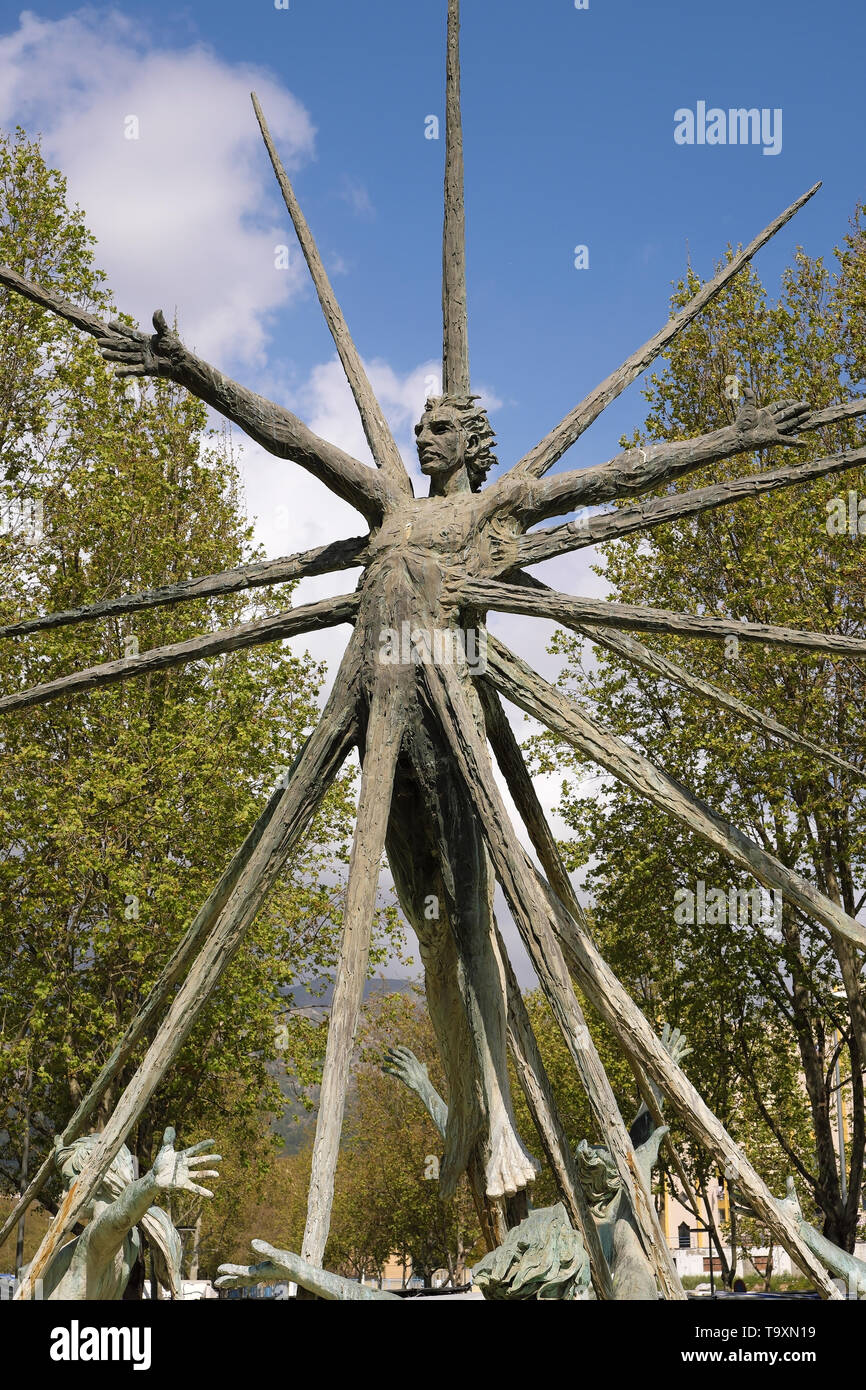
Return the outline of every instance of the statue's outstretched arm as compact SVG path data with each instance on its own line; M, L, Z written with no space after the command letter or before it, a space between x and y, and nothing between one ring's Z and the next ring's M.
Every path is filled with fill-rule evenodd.
M219 1265L216 1288L233 1288L248 1287L261 1283L292 1282L323 1299L330 1301L400 1301L397 1295L365 1285L311 1265L293 1252L278 1250L262 1240L254 1240L250 1243L256 1252L265 1256L263 1263L249 1266L226 1264Z
M380 520L384 509L384 488L377 472L316 435L296 415L233 381L191 352L168 327L160 310L153 317L155 333L149 336L116 320L107 326L110 331L96 339L103 358L115 367L120 377L157 376L172 379L241 427L249 436L271 453L297 462L361 512L374 525Z
M152 1168L147 1174L127 1186L90 1224L85 1233L89 1260L101 1266L113 1257L128 1233L160 1198L173 1192L191 1192L199 1196L211 1196L212 1192L194 1179L219 1176L217 1169L207 1166L221 1161L221 1156L210 1152L213 1141L205 1140L185 1150L174 1151L175 1130L169 1127L164 1133L163 1142Z
M666 1125L652 1128L649 1138L637 1145L632 1136L632 1141L635 1148L635 1161L648 1191L652 1191L652 1172L658 1161L658 1152L661 1144L669 1132L669 1127Z
M685 1058L692 1050L681 1031L665 1022L660 1039L662 1045L675 1065L680 1066ZM645 1102L642 1101L630 1127L630 1136L635 1149L647 1143L651 1138L655 1129L655 1121ZM651 1079L647 1078L659 1113L664 1111L664 1095Z
M657 443L641 448L631 447L602 465L565 472L528 485L519 501L520 520L524 527L573 510L642 494L698 468L735 455L775 446L789 447L802 443L795 436L806 424L811 412L807 403L782 401L758 410L751 390L744 389L740 410L734 423L695 438Z
M859 1297L866 1296L866 1263L843 1250L825 1237L806 1221L801 1209L793 1177L788 1177L786 1183L786 1197L776 1201L779 1208L789 1216L797 1227L804 1242L830 1272L846 1280L852 1293Z
M399 1046L386 1050L382 1070L400 1080L420 1097L431 1117L440 1135L444 1139L447 1125L448 1109L445 1102L432 1085L426 1067L409 1048Z
M122 1245L128 1233L140 1222L157 1199L157 1191L150 1172L125 1188L87 1227L82 1237L87 1246L89 1260L100 1267L107 1265Z
M167 326L161 310L154 314L154 334L148 334L116 320L106 324L95 315L56 294L53 290L25 279L9 267L0 264L0 283L93 336L105 360L114 365L120 377L161 376L174 380L228 418L271 453L298 462L364 516L372 527L381 521L386 497L384 482L375 469L371 468L316 435L297 416L229 379L189 351Z

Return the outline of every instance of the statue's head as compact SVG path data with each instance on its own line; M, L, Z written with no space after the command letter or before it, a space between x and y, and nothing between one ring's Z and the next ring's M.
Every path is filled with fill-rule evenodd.
M91 1134L77 1139L64 1146L55 1141L55 1163L67 1191L78 1176L99 1139L100 1134ZM110 1202L127 1186L134 1181L135 1173L133 1157L129 1149L124 1144L112 1161L94 1198L94 1202Z
M575 1158L580 1182L590 1208L601 1215L622 1190L622 1181L608 1149L589 1145L582 1139L575 1152Z
M489 470L497 461L492 451L496 441L485 410L475 405L479 397L470 395L461 397L431 397L427 399L423 415L415 430L421 472L442 483L465 467L471 490L479 491Z
M581 1236L572 1226L563 1206L559 1204L553 1207L533 1210L523 1222L509 1230L502 1244L486 1256L472 1269L473 1281L489 1300L575 1300L585 1297L590 1281L589 1259Z

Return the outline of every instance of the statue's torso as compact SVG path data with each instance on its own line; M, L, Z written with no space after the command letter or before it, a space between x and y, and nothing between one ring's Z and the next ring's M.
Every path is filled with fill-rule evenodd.
M62 1247L49 1269L45 1282L44 1297L50 1300L80 1300L117 1301L122 1299L141 1248L137 1229L133 1228L127 1234L120 1248L104 1263L95 1262L90 1251L87 1230Z

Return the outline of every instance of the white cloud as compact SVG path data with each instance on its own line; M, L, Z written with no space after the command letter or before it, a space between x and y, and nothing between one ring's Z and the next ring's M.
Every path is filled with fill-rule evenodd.
M14 31L0 38L0 124L41 132L45 155L67 177L69 198L83 208L117 304L147 325L154 307L162 307L170 320L177 307L183 339L190 347L225 366L245 367L245 382L291 407L319 434L366 462L371 462L354 402L337 358L315 366L303 381L292 384L297 368L266 353L276 315L308 281L251 110L249 91L256 89L285 163L290 170L313 155L314 129L305 108L261 68L224 62L204 46L165 50L143 22L119 11L85 7L55 22L24 11ZM270 556L292 553L364 531L363 519L299 466L270 456L242 435L235 434L250 514L257 518L256 535ZM402 373L379 359L366 368L420 496L427 486L418 469L412 432L427 395L441 391L441 363L432 359ZM490 628L550 679L560 664L544 651L554 625L510 615L493 616ZM547 582L566 591L601 594L604 583L589 572L588 552L579 552L535 569ZM328 663L330 685L349 631L341 628L298 638L293 645ZM357 571L303 581L296 604L355 588ZM346 180L342 194L361 217L375 215L364 186ZM536 783L545 808L551 812L559 795L558 778L541 778ZM288 243L292 253L288 271L275 269L275 247ZM516 933L498 893L498 909L509 943L516 947ZM521 980L532 979L522 946L514 952ZM508 710L520 739L528 730L521 713ZM503 403L489 390L481 400L493 412ZM129 117L136 117L138 139L125 139ZM335 257L332 273L348 273L346 263Z
M14 32L0 39L0 123L8 127L16 122L41 135L46 156L67 176L69 197L80 205L99 243L97 255L120 306L148 325L153 308L162 307L170 319L178 306L184 340L206 356L262 363L269 317L304 283L297 256L286 271L275 269L275 246L295 242L286 218L278 209L273 177L250 103L250 89L256 89L284 161L290 167L312 154L314 129L302 104L263 71L246 64L226 64L202 45L171 51L161 49L142 22L117 12L86 8L53 22L24 11ZM138 139L126 139L130 116L138 122Z
M376 213L369 192L363 183L358 180L344 176L340 196L349 206L358 218L365 221L371 221L375 219Z

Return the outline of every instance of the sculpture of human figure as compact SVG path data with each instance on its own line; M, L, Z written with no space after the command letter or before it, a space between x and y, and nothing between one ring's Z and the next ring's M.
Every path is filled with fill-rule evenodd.
M341 315L256 103L257 114L379 466L374 469L322 439L290 411L231 380L188 350L157 311L151 335L118 320L106 325L2 266L1 282L95 335L101 355L124 377L167 377L224 415L267 451L304 467L363 516L371 529L361 578L350 674L362 754L370 711L383 691L391 719L400 726L400 755L395 778L386 846L402 906L420 937L430 1011L449 1083L450 1103L441 1178L443 1193L452 1192L462 1171L481 1169L488 1199L521 1193L532 1181L537 1167L516 1133L506 1066L506 1005L492 906L491 861L477 819L476 795L459 769L452 740L461 724L470 762L487 752L467 725L467 716L483 728L482 713L468 677L433 682L417 671L382 680L378 635L383 629L439 632L442 623L464 632L479 624L490 598L460 599L453 586L506 573L520 564L519 540L535 523L589 506L643 494L709 463L757 448L791 444L811 415L805 402L778 402L760 410L744 391L736 422L701 436L626 450L599 466L543 476L576 438L571 415L517 467L489 487L481 487L492 461L493 430L470 391L465 336L461 174L454 140L446 198L443 377L452 394L430 399L416 433L422 470L432 481L428 498L415 499ZM459 129L459 106L451 83L449 126ZM456 28L451 25L449 42L456 73ZM442 701L460 709L442 717ZM504 849L495 850L501 879Z
M221 1161L221 1156L210 1152L213 1141L206 1140L178 1152L174 1149L175 1131L168 1127L151 1170L135 1180L132 1153L123 1145L108 1169L103 1183L85 1214L88 1222L83 1232L61 1247L42 1279L42 1297L49 1300L121 1301L142 1248L137 1226L142 1225L158 1257L156 1274L175 1296L180 1296L181 1239L166 1213L154 1204L161 1198L183 1192L205 1197L213 1196L211 1190L199 1184L198 1179L219 1177L218 1169L208 1166ZM56 1162L68 1192L99 1136L95 1134L80 1138L65 1146L56 1140Z
M845 1251L824 1236L805 1219L796 1190L794 1178L789 1176L786 1182L786 1197L776 1200L777 1205L793 1220L804 1242L832 1274L845 1281L849 1297L866 1298L866 1262ZM745 1205L739 1208L747 1215L754 1215Z
M409 725L396 770L386 848L400 903L419 940L428 1006L448 1081L450 1105L440 1180L443 1195L451 1194L474 1154L479 1154L487 1197L494 1199L520 1192L534 1179L538 1168L516 1132L507 1071L506 1010L493 913L494 875L477 816L446 739L423 694L423 681L411 681ZM429 497L405 501L397 517L377 504L380 476L316 436L292 413L231 381L188 350L158 312L151 336L116 321L111 336L96 339L100 350L121 376L169 377L232 420L269 451L307 467L366 516L371 525L370 560L363 581L363 606L356 623L371 630L360 692L368 706L381 671L381 632L411 630L435 634L443 566L464 562L464 573L475 573L487 549L478 542L490 509L481 487L494 460L494 433L476 397L430 397L415 432L421 472L430 480ZM476 692L464 668L462 686L481 730L484 721Z
M532 1210L522 1222L508 1230L505 1240L473 1268L473 1280L487 1301L574 1301L593 1298L589 1260L581 1234L572 1226L563 1204ZM612 1274L615 1299L622 1301L656 1300L659 1296L652 1267L642 1247L629 1201L608 1150L580 1142L576 1152L578 1172ZM392 1300L398 1296L311 1266L294 1253L255 1239L253 1249L265 1257L258 1265L221 1264L216 1286L225 1289L290 1281L327 1300L365 1301ZM430 1080L426 1067L407 1047L397 1046L387 1051L383 1069L413 1090L421 1099L442 1137L447 1131L448 1107ZM648 1188L660 1143L668 1131L667 1126L656 1126L648 1107L642 1102L629 1129L637 1165ZM680 1031L665 1025L660 1039L673 1061L680 1063L691 1051ZM655 1085L652 1092L660 1109L664 1101Z
M472 1271L476 1282L485 1289L486 1298L542 1297L581 1298L588 1282L588 1261L581 1261L582 1240L578 1247L564 1208L560 1205L531 1212L526 1221L511 1229L505 1241ZM642 1246L632 1208L608 1149L590 1146L582 1139L575 1152L578 1175L601 1239L602 1249L611 1268L615 1295L622 1300L656 1299L658 1295L653 1270ZM426 1068L409 1048L398 1046L387 1051L383 1070L400 1080L419 1096L441 1135L444 1131L448 1108L431 1083ZM656 1126L646 1103L642 1102L629 1128L636 1161L646 1189L651 1190L652 1171L668 1126ZM680 1031L664 1024L660 1042L678 1066L691 1051ZM658 1088L650 1082L659 1112L665 1101ZM546 1260L538 1258L543 1248Z
M438 723L427 716L425 702L419 700L406 755L398 764L387 839L388 860L401 905L417 935L424 969L427 1002L450 1092L439 1190L451 1196L476 1144L482 1147L487 1195L494 1198L519 1192L533 1180L538 1169L517 1135L511 1104L507 1067L506 1009L493 912L494 875L476 813ZM492 462L493 431L472 397L458 402L431 397L415 432L421 470L430 480L429 498L417 505L419 557L440 544L444 555L454 552L456 517L461 517L468 565L472 530L461 513L447 508L447 499L477 493ZM472 681L458 661L465 695L483 734L484 720Z

